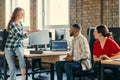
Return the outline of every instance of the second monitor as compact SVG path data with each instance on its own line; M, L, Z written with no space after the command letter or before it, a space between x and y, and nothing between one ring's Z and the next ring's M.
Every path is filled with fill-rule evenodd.
M51 43L51 50L54 51L67 51L67 40L52 40Z

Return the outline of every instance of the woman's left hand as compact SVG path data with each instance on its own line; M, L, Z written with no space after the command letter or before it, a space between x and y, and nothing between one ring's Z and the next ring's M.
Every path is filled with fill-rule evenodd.
M106 55L101 55L100 58L102 60L111 60L111 58Z
M33 32L36 32L40 30L34 29L31 30L27 30L24 32L28 35Z

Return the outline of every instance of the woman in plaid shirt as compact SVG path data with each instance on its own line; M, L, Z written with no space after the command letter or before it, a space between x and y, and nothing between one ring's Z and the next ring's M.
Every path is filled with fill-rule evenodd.
M16 75L15 71L16 73L15 62L15 52L17 56L18 56L20 69L21 69L22 80L25 80L25 72L26 74L25 70L26 72L25 67L26 67L24 59L24 48L22 40L27 37L27 35L31 32L35 31L36 30L30 31L26 31L26 33L23 32L23 27L20 20L24 17L24 10L22 8L19 7L15 8L15 9L10 20L6 29L9 33L8 34L7 40L5 46L5 55L10 71L10 80L16 80Z

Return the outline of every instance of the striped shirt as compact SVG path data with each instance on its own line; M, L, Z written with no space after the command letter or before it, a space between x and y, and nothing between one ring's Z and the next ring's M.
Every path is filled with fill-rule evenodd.
M72 43L72 48L71 55L73 56L73 60L76 61L78 61L82 59L91 59L91 56L88 42L86 38L81 34L80 34L75 38L73 38ZM86 60L82 62L81 65L83 70L91 68L91 64L90 60Z
M24 33L23 32L23 26L21 25L19 25L13 22L11 22L10 27L9 25L10 29L8 35L7 42L6 40L5 48L9 50L14 50L19 47L23 47L23 43L22 40L28 36Z

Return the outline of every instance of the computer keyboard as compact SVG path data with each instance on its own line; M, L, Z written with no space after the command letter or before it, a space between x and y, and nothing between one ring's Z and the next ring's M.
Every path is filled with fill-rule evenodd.
M42 54L44 52L42 51L38 51L30 50L30 54Z

